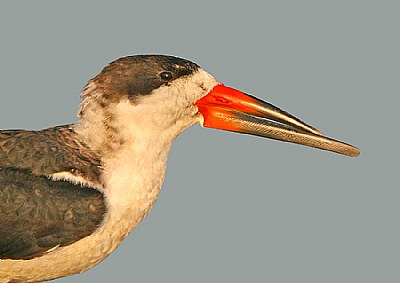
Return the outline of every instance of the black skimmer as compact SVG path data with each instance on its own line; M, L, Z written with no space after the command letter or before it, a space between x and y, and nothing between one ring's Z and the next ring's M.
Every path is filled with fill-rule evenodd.
M76 124L55 127L39 131L15 130L0 131L0 282L35 282L49 280L83 272L96 265L114 251L120 243L147 215L158 197L165 176L168 153L173 140L187 128L197 123L207 127L255 135L309 146L350 156L359 156L359 150L351 145L328 138L317 130L277 107L220 83L196 64L181 58L161 55L140 55L121 58L111 63L86 85L81 94L81 103Z

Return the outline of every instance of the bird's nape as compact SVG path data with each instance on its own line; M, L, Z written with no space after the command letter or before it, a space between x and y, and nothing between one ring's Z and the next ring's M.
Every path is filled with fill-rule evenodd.
M229 87L219 84L212 89L211 92L196 102L198 108L204 119L203 126L212 128L254 135L274 139L308 146L330 151L349 156L357 156L361 153L359 149L349 144L326 137L321 132L290 114L268 103Z

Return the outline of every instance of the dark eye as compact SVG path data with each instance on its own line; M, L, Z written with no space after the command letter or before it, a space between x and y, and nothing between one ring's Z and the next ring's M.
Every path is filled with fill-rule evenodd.
M171 81L173 78L173 76L171 72L169 72L165 71L167 72L162 72L160 75L161 79L165 81Z

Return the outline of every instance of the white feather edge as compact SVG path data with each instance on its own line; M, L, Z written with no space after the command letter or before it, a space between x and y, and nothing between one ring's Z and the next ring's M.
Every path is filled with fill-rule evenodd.
M47 176L54 181L67 181L75 185L79 185L82 187L87 187L99 190L99 191L103 191L104 188L102 184L92 182L80 176L73 175L72 173L66 171L64 172L55 173Z

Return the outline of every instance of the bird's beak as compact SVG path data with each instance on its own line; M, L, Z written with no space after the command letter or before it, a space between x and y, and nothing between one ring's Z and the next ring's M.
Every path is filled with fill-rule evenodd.
M247 94L221 84L218 84L205 96L198 100L195 104L202 115L204 119L203 126L213 128L230 131L260 136L304 145L334 152L350 156L357 156L361 153L359 149L343 142L328 138L316 129L306 124L297 118L286 112L268 103Z

